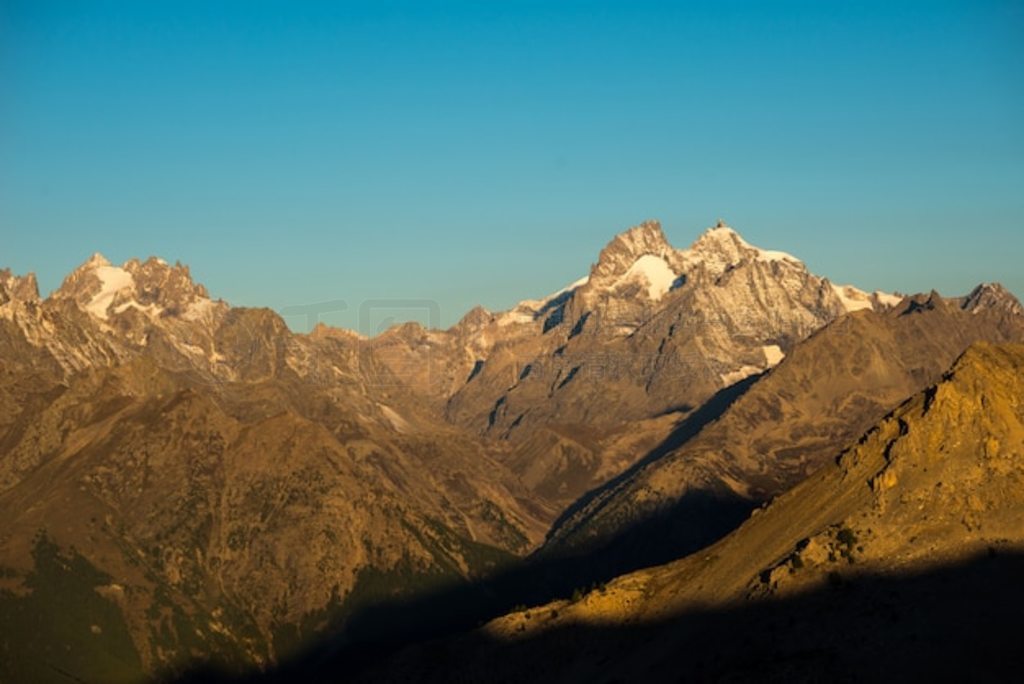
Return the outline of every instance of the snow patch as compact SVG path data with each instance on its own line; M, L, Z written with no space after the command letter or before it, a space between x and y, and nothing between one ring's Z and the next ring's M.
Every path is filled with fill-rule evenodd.
M584 276L559 290L540 299L526 300L521 301L510 310L496 315L495 323L500 327L516 324L530 323L537 320L537 315L548 303L557 298L575 290L589 282L589 276Z
M866 293L852 286L840 286L831 284L833 290L839 299L846 312L850 312L873 308L870 298Z
M804 264L801 260L790 254L779 250L765 250L751 244L730 228L727 227L715 228L712 232L719 231L724 231L735 238L743 248L755 251L755 260L765 262L788 262L800 265Z
M640 280L646 283L648 298L655 301L659 300L666 293L671 289L678 276L662 257L648 254L638 258L618 282L631 282Z
M887 293L880 291L875 291L874 295L879 302L884 305L889 307L893 307L899 304L903 299L903 297L893 294Z
M797 258L785 252L774 250L764 250L757 248L752 248L757 251L756 260L764 262L787 262L797 264L802 264L803 262Z
M100 279L101 289L90 301L85 307L86 311L99 318L106 319L108 315L108 309L117 293L134 285L134 280L131 274L122 268L111 266L100 266L91 271Z
M766 345L761 348L769 367L773 367L779 363L784 359L785 354L778 345Z
M721 380L726 387L731 386L751 376L761 372L764 369L753 366L745 365L734 371L720 375Z
M589 282L589 276L584 276L559 290L539 300L526 300L521 302L519 306L527 306L535 308L539 308L556 298L567 293L575 290Z
M504 327L515 324L532 323L535 319L535 312L522 309L518 307L510 311L499 315L495 318L495 322L498 327Z
M557 293L556 295L570 290L574 290L586 284L589 280L589 275L578 279Z
M145 306L141 305L136 300L131 300L118 305L113 309L113 313L120 314L126 311L130 308L134 308L150 317L159 317L164 310L153 303Z

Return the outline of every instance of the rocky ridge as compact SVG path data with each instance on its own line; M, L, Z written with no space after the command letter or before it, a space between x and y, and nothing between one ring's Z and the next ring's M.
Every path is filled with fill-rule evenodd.
M678 506L696 492L714 492L727 516L758 505L795 485L831 459L837 449L883 418L898 402L938 381L950 364L974 342L1024 342L1024 317L1004 314L1015 309L1016 299L1004 292L999 306L975 304L976 299L945 299L937 295L909 297L901 305L882 311L858 311L828 325L799 346L773 370L751 386L708 425L694 435L676 434L676 447L671 439L643 463L580 502L552 527L544 553L571 553L594 548L615 538L628 537L632 546L629 556L643 555L640 544L656 545L663 553L686 552L694 543L696 531L713 529L714 507L687 516ZM628 531L659 517L665 520L645 535ZM687 433L686 420L676 426L677 433ZM677 537L679 546L668 543Z
M426 682L441 678L472 678L486 672L493 682L540 678L553 682L605 677L669 682L688 677L759 681L766 677L805 680L827 678L896 680L914 676L1012 678L1021 664L1012 644L1016 611L1023 596L1016 578L1024 545L1024 403L1024 345L981 344L970 347L936 385L911 398L837 455L837 460L755 513L741 527L720 542L687 558L631 574L567 600L514 612L456 640L417 647L361 673L361 681L396 681L415 672ZM464 657L440 663L436 654L456 651Z

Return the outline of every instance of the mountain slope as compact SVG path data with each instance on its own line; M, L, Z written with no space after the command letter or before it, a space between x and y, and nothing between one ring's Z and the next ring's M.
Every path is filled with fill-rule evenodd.
M719 543L683 560L628 575L581 597L508 615L459 640L416 648L364 674L366 679L393 681L421 672L420 680L471 678L486 673L491 681L575 681L594 678L676 682L679 677L758 679L777 677L899 680L908 677L1009 677L1022 663L1013 646L1016 616L1024 598L1018 579L1024 553L1024 403L1024 345L977 344L968 349L939 383L906 402L820 471L774 501ZM439 660L439 654L462 653L459 659Z
M280 381L223 386L216 392L141 360L79 376L39 415L37 424L53 427L28 432L3 461L25 464L0 499L0 510L6 522L0 550L4 572L17 595L20 580L40 570L33 562L41 534L59 549L73 549L98 572L109 576L139 659L149 671L180 667L194 658L228 657L236 667L281 657L314 630L347 614L370 583L381 596L438 583L463 581L505 563L543 529L518 499L526 493L493 461L454 434L401 435L373 424L351 404L315 421L306 416L327 398L299 397L308 404L291 405L287 394L297 390Z
M1005 342L1024 341L1024 317L1013 313L1016 300L1007 293L1001 295L1004 306L978 308L976 297L948 300L935 294L907 299L902 305L882 312L860 311L839 319L801 344L772 371L757 381L712 423L693 436L677 435L678 445L655 450L645 462L582 499L553 526L542 554L581 553L614 541L617 547L608 552L639 562L658 549L648 562L662 562L710 541L727 529L744 510L743 501L751 508L791 487L830 459L838 449L875 423L905 398L936 382L957 356L975 341ZM679 504L701 491L720 499L723 519L719 525L714 506L689 516Z
M53 569L72 563L100 584L80 587L76 600L99 595L107 620L94 626L103 634L129 635L107 643L95 638L98 661L79 662L60 649L90 638L94 623L84 623L85 634L65 631L61 621L20 622L2 634L12 667L40 665L24 638L53 650L37 671L10 670L37 681L41 671L91 678L109 663L131 654L124 673L174 671L197 659L219 659L237 668L278 659L327 626L339 627L359 603L442 583L457 583L493 570L538 543L554 511L534 497L478 440L419 407L408 391L366 373L355 337L338 335L293 335L270 310L232 308L210 300L184 269L153 259L114 267L97 255L74 272L53 296L40 301L33 278L0 277L0 365L0 509L6 522L0 541L4 609L15 615L59 609L64 581Z

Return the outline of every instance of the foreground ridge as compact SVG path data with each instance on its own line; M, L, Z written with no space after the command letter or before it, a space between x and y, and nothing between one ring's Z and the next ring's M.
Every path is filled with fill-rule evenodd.
M1024 595L1014 577L1024 565L1024 409L1024 344L972 344L937 384L909 400L867 432L830 465L762 509L720 543L680 561L630 574L580 597L510 614L445 647L458 649L466 658L435 670L437 647L410 650L389 665L371 669L368 679L394 681L413 672L436 672L441 679L490 671L501 682L538 672L534 664L545 662L544 680L561 682L594 675L669 681L685 675L755 679L769 674L807 677L830 673L886 679L953 672L1006 676L1022 664L1009 643L1013 615ZM621 645L615 660L601 657L615 641Z

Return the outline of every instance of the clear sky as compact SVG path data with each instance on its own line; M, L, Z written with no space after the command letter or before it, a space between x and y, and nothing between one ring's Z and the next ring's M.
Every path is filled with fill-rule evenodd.
M412 297L436 301L447 326L478 302L494 310L549 292L585 274L598 251L616 233L646 218L660 218L672 243L683 247L721 216L754 244L794 253L820 274L869 289L963 293L982 280L998 280L1024 296L1024 3L1019 0L840 2L295 2L189 2L0 0L0 266L38 273L44 295L95 250L118 262L152 254L186 263L211 292L235 304L281 307L342 299L351 307L327 321L355 328L360 301Z

